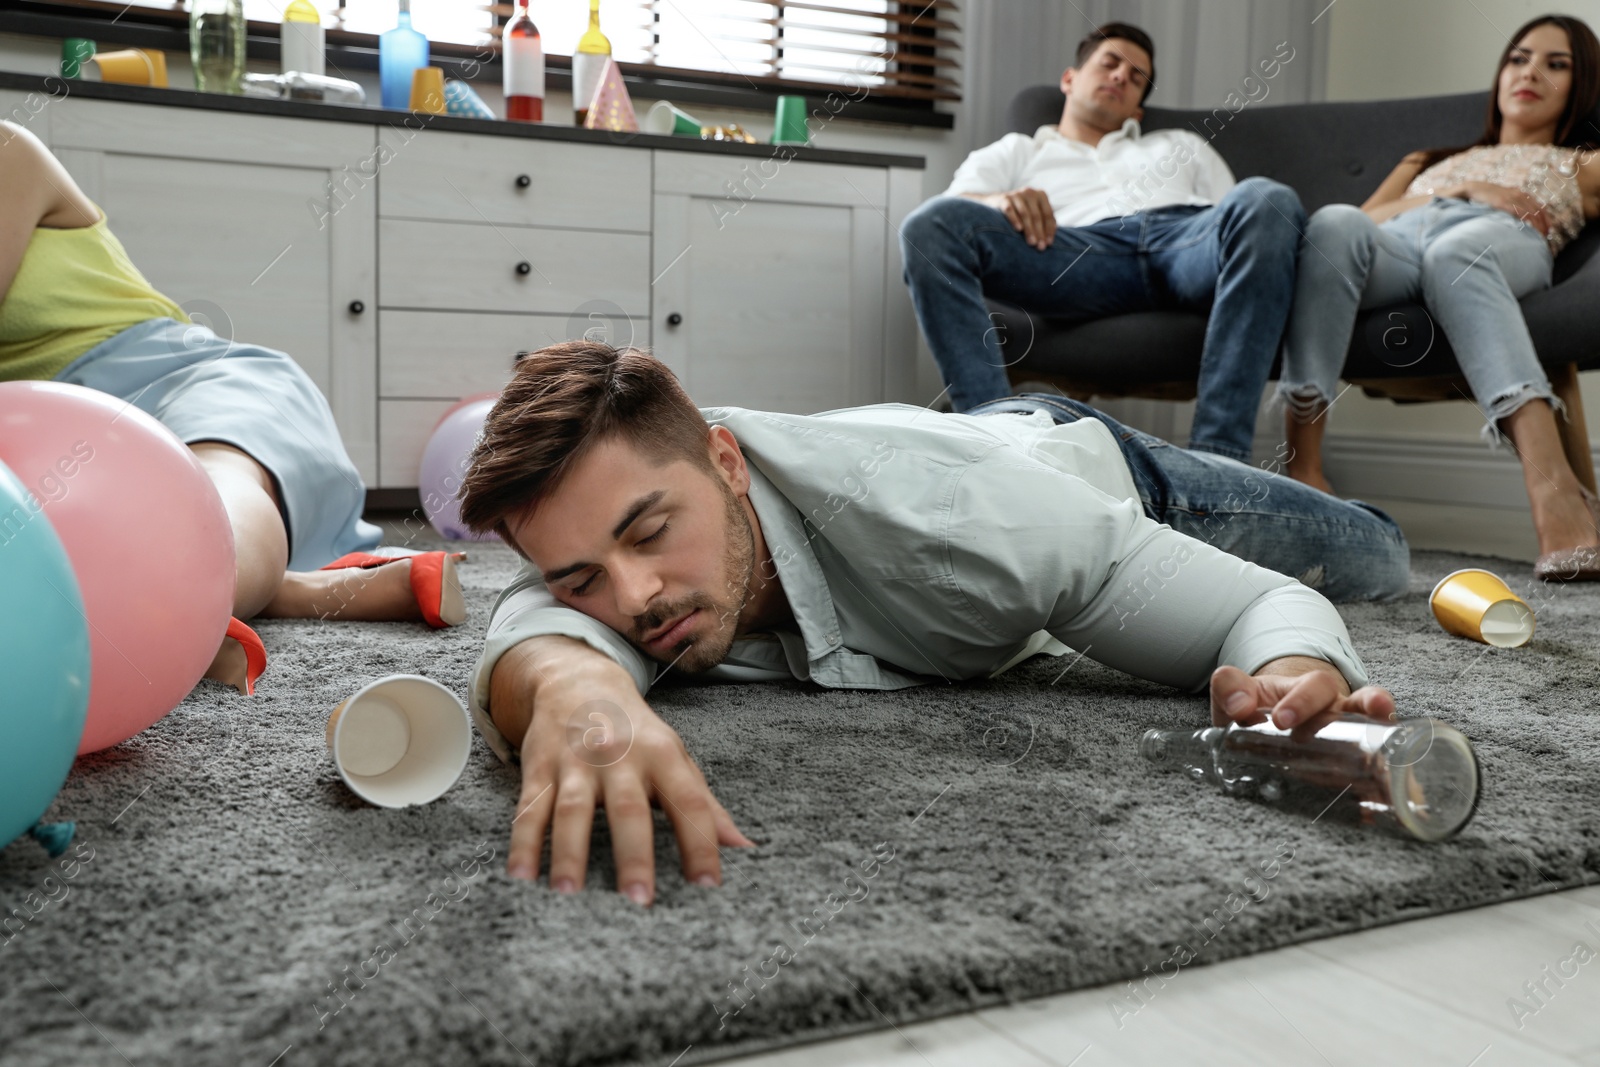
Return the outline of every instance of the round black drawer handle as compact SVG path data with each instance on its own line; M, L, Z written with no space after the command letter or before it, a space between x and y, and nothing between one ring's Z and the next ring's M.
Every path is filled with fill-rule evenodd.
M365 308L364 303L360 300L355 300L350 302L348 309L350 313L358 315L363 313Z
M531 264L527 261L521 261L516 266L515 270L518 275L526 275L530 273L531 269Z
M531 179L529 175L525 174L519 174L515 180L515 185L521 189L527 189L531 184Z
M667 316L666 322L670 326L675 327L681 325L683 317L680 313L674 312Z

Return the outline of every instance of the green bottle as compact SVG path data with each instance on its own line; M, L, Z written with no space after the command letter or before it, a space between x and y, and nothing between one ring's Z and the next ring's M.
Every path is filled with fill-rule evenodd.
M243 11L243 0L192 0L190 24L190 48L196 88L200 91L240 95L246 55L246 24Z

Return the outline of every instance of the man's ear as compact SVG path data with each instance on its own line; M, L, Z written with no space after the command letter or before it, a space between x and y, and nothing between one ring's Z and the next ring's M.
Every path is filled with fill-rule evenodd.
M1062 74L1059 85L1061 90L1064 95L1070 95L1072 81L1077 69L1068 67Z
M736 495L743 495L748 492L750 478L745 459L734 435L724 425L711 426L708 436L708 449L713 466L721 478Z

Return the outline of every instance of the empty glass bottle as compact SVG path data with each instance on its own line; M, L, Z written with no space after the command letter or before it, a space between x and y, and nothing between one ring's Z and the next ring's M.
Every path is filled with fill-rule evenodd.
M191 0L190 23L190 50L196 88L200 91L240 95L246 56L246 24L243 9L243 0Z
M1226 796L1252 797L1290 810L1366 826L1428 842L1445 840L1466 825L1475 810L1480 784L1478 761L1469 740L1451 726L1431 718L1385 721L1351 713L1331 720L1308 736L1297 737L1266 722L1250 726L1212 727L1200 730L1148 730L1139 743L1142 756L1162 769L1186 772L1191 778L1217 786Z

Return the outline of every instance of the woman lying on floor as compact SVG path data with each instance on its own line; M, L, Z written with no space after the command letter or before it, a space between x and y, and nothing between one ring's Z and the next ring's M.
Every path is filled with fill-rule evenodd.
M1554 256L1600 213L1600 154L1592 149L1600 134L1589 118L1600 99L1600 42L1581 19L1544 15L1519 29L1502 52L1484 137L1466 148L1414 152L1405 158L1362 207L1330 204L1310 217L1300 253L1297 289L1285 341L1279 395L1287 400L1286 431L1292 454L1287 474L1331 493L1321 469L1321 438L1359 309L1421 299L1447 336L1487 421L1484 433L1494 441L1508 435L1521 462L1541 552L1535 575L1545 580L1600 580L1600 502L1582 486L1564 454L1555 418L1560 407L1534 348L1517 300L1551 284Z
M380 542L381 530L361 520L366 489L343 447L328 404L304 371L284 353L218 338L153 288L128 258L103 215L37 137L16 124L0 121L0 380L56 380L113 394L155 417L191 448L221 495L232 528L237 556L234 615L207 676L250 692L267 661L259 637L241 621L255 617L424 620L436 627L458 624L466 616L451 555L439 552L394 558L367 555Z

